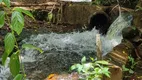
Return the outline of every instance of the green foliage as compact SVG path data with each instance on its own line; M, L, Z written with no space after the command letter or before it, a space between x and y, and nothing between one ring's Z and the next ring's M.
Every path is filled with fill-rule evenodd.
M86 57L85 56L81 59L81 63L85 63L86 61Z
M127 68L124 64L122 67L122 68L124 72L129 72L127 73L133 74L134 72L134 67L136 66L137 62L135 62L134 58L132 56L128 56L128 61L129 59L128 63L129 63Z
M41 53L43 53L43 50L42 49L30 44L23 44L22 47L23 48L36 49L37 50Z
M3 1L8 8L10 7L10 0L5 0L1 0L1 3Z
M48 14L48 20L50 23L53 18L53 14L54 13L50 12Z
M5 19L4 21L5 17L5 12L4 11L0 11L0 28L2 28L4 24L4 23Z
M4 46L5 50L4 53L2 57L2 64L4 65L6 61L7 58L12 51L13 51L15 43L16 39L15 41L15 36L11 33L7 33L6 37L5 35L4 43L5 45Z
M4 39L4 43L5 45L4 44L5 51L8 55L13 51L15 43L15 38L14 34L10 33L7 33L7 34Z
M3 1L8 8L10 12L10 9L12 14L11 18L11 22L7 14L7 12L4 12L8 10L0 11L0 28L2 28L5 22L6 24L7 22L8 27L12 30L9 30L12 32L8 32L5 37L4 40L4 48L5 50L2 56L2 63L4 66L7 59L7 57L11 54L12 54L10 58L10 64L9 62L10 71L15 78L13 79L16 80L23 80L24 76L22 75L25 75L23 65L21 68L23 68L23 74L19 74L20 70L20 65L21 67L20 62L20 49L17 42L16 41L15 34L14 36L15 32L16 32L19 36L22 31L24 27L24 18L23 14L24 14L34 19L34 18L30 12L20 8L13 8L12 11L10 8L10 0L0 0L0 4ZM31 45L26 44L21 47L26 48L28 48L26 47L39 50L42 54L43 51L41 49ZM13 49L15 49L15 51L13 54ZM6 22L5 20L6 18Z
M19 8L15 7L13 10L23 13L27 15L33 19L34 19L33 15L28 11L21 8Z
M11 24L11 26L12 30L16 31L18 35L22 32L24 25L24 18L21 12L15 11L12 13Z
M137 64L132 56L128 56L128 59L131 64L130 68L133 69L134 69L135 65Z
M21 74L20 74L16 75L16 77L12 80L22 80L23 79L23 75Z
M3 64L4 66L7 59L8 55L5 51L2 56L2 66Z
M108 65L108 62L103 60L99 61L94 61L95 60L92 58L90 59L93 60L92 62L90 62L86 63L86 57L83 57L81 61L81 64L73 64L75 65L71 66L71 70L77 70L78 73L85 76L85 80L101 80L103 78L103 74L104 75L108 77L110 77L110 74L109 69L107 65Z
M11 57L10 58L10 64L9 62L10 70L11 72L14 77L18 74L19 74L20 68L19 54L19 51L18 51L14 53L13 53Z
M124 72L130 72L128 73L133 74L134 72L132 69L128 68L124 65L123 64L122 68Z
M22 32L24 25L24 18L22 13L23 13L30 17L34 19L33 15L28 11L20 8L14 8L13 11L11 21L11 28L15 31L16 31L18 35Z

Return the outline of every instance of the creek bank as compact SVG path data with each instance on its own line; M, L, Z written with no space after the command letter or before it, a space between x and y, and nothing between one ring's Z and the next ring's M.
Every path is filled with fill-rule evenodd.
M125 66L132 70L135 72L133 73L129 73L129 71L123 72L123 79L126 80L134 79L141 80L142 70L140 66L141 66L142 58L141 54L142 52L141 53L142 49L141 51L142 37L142 33L138 28L134 27L127 27L129 28L124 28L122 32L122 34L123 38L121 43L115 47L114 47L112 51L105 56L106 57L113 60L109 60L111 61L109 62L114 63L114 64L120 66L122 68L123 65L127 65ZM134 61L133 63L131 62L132 58L135 60ZM133 66L133 67L130 66L134 65ZM133 57L131 58L129 57Z

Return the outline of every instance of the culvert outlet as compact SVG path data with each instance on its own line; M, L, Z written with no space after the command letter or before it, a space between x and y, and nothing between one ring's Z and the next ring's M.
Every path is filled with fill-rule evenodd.
M92 30L93 28L97 28L95 29L100 30L98 31L102 34L106 34L108 29L110 25L110 20L108 15L104 12L95 12L90 18L89 23L88 30Z

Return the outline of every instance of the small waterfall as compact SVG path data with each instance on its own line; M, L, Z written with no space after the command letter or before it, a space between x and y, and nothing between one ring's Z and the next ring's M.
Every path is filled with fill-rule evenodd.
M132 15L131 15L128 13L123 13L118 16L118 17L110 26L107 33L107 37L110 39L115 38L113 37L121 36L121 31L122 33L123 28L130 27L131 26L131 22L133 18Z
M98 34L98 31L94 29L91 31L77 32L67 33L61 34L53 33L45 34L31 35L30 38L27 38L22 41L22 43L31 44L32 44L44 50L44 54L53 53L53 55L55 51L56 53L60 52L62 54L64 52L66 52L70 54L73 52L77 53L78 54L83 56L84 51L86 53L87 53L91 52L95 54L96 46L95 39L96 41L96 34ZM119 16L111 25L108 32L107 36L101 36L102 46L103 51L103 55L104 55L112 50L113 47L120 43L122 38L121 35L117 35L121 33L122 28L129 26L132 19L133 18L129 15L127 16L125 15L121 15L123 16ZM44 56L40 55L42 56L37 55L40 53L38 51L29 49L24 49L26 50L22 50L22 56L23 62L33 62L40 59L40 58ZM7 79L10 75L9 68L5 67L2 67L0 64L0 80L7 80ZM117 30L116 27L119 26L124 26L122 27L121 28L121 30ZM108 34L110 37L112 33L114 35L116 36L112 36L111 40L109 39L108 38Z
M111 39L118 36L122 36L121 33L124 28L129 27L131 26L131 22L133 18L133 16L129 13L124 13L126 12L122 13L121 10L119 0L117 0L118 5L117 5L119 9L119 16L117 18L110 26L107 33L107 38Z

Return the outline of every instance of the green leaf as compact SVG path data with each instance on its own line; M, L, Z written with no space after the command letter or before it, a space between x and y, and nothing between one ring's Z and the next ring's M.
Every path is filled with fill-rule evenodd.
M124 66L126 65L122 65L123 72L124 71L129 71L129 69Z
M108 73L104 73L105 75L106 76L110 78L110 74Z
M22 47L23 48L36 49L37 50L41 53L43 53L43 50L42 49L30 44L23 44Z
M108 77L110 77L109 73L110 75L109 68L107 67L103 67L102 69L102 73L106 75Z
M8 8L10 7L10 0L3 0L3 1Z
M76 65L72 65L70 69L73 70L77 68Z
M76 64L77 70L79 73L82 71L83 67L81 64Z
M30 13L30 11L22 9L22 8L15 7L13 10L15 10L21 12L34 19L33 15Z
M49 12L48 15L48 19L50 23L53 17L53 13Z
M16 77L12 80L23 80L23 74L20 74L16 75Z
M5 18L5 12L4 11L0 11L0 28L2 28L4 24Z
M8 55L13 51L15 43L15 36L11 33L7 33L7 34L4 39L4 46L6 54L8 54Z
M106 61L102 60L103 61L97 61L94 63L106 65L110 64Z
M86 57L85 56L81 59L81 63L85 63L86 61Z
M102 75L101 70L99 67L97 67L93 70L97 73L101 73Z
M96 60L92 57L90 57L90 58L92 62Z
M5 51L2 56L2 65L5 65L8 55Z
M83 64L83 70L81 71L86 72L91 69L94 68L92 64L93 63L85 63L87 64Z
M12 30L16 31L18 35L22 32L24 25L24 18L22 13L17 11L14 11L12 14L11 22L11 26Z
M13 53L11 57L10 58L10 64L9 62L10 70L11 72L14 77L18 74L19 74L20 68L19 54L18 50L17 52Z

